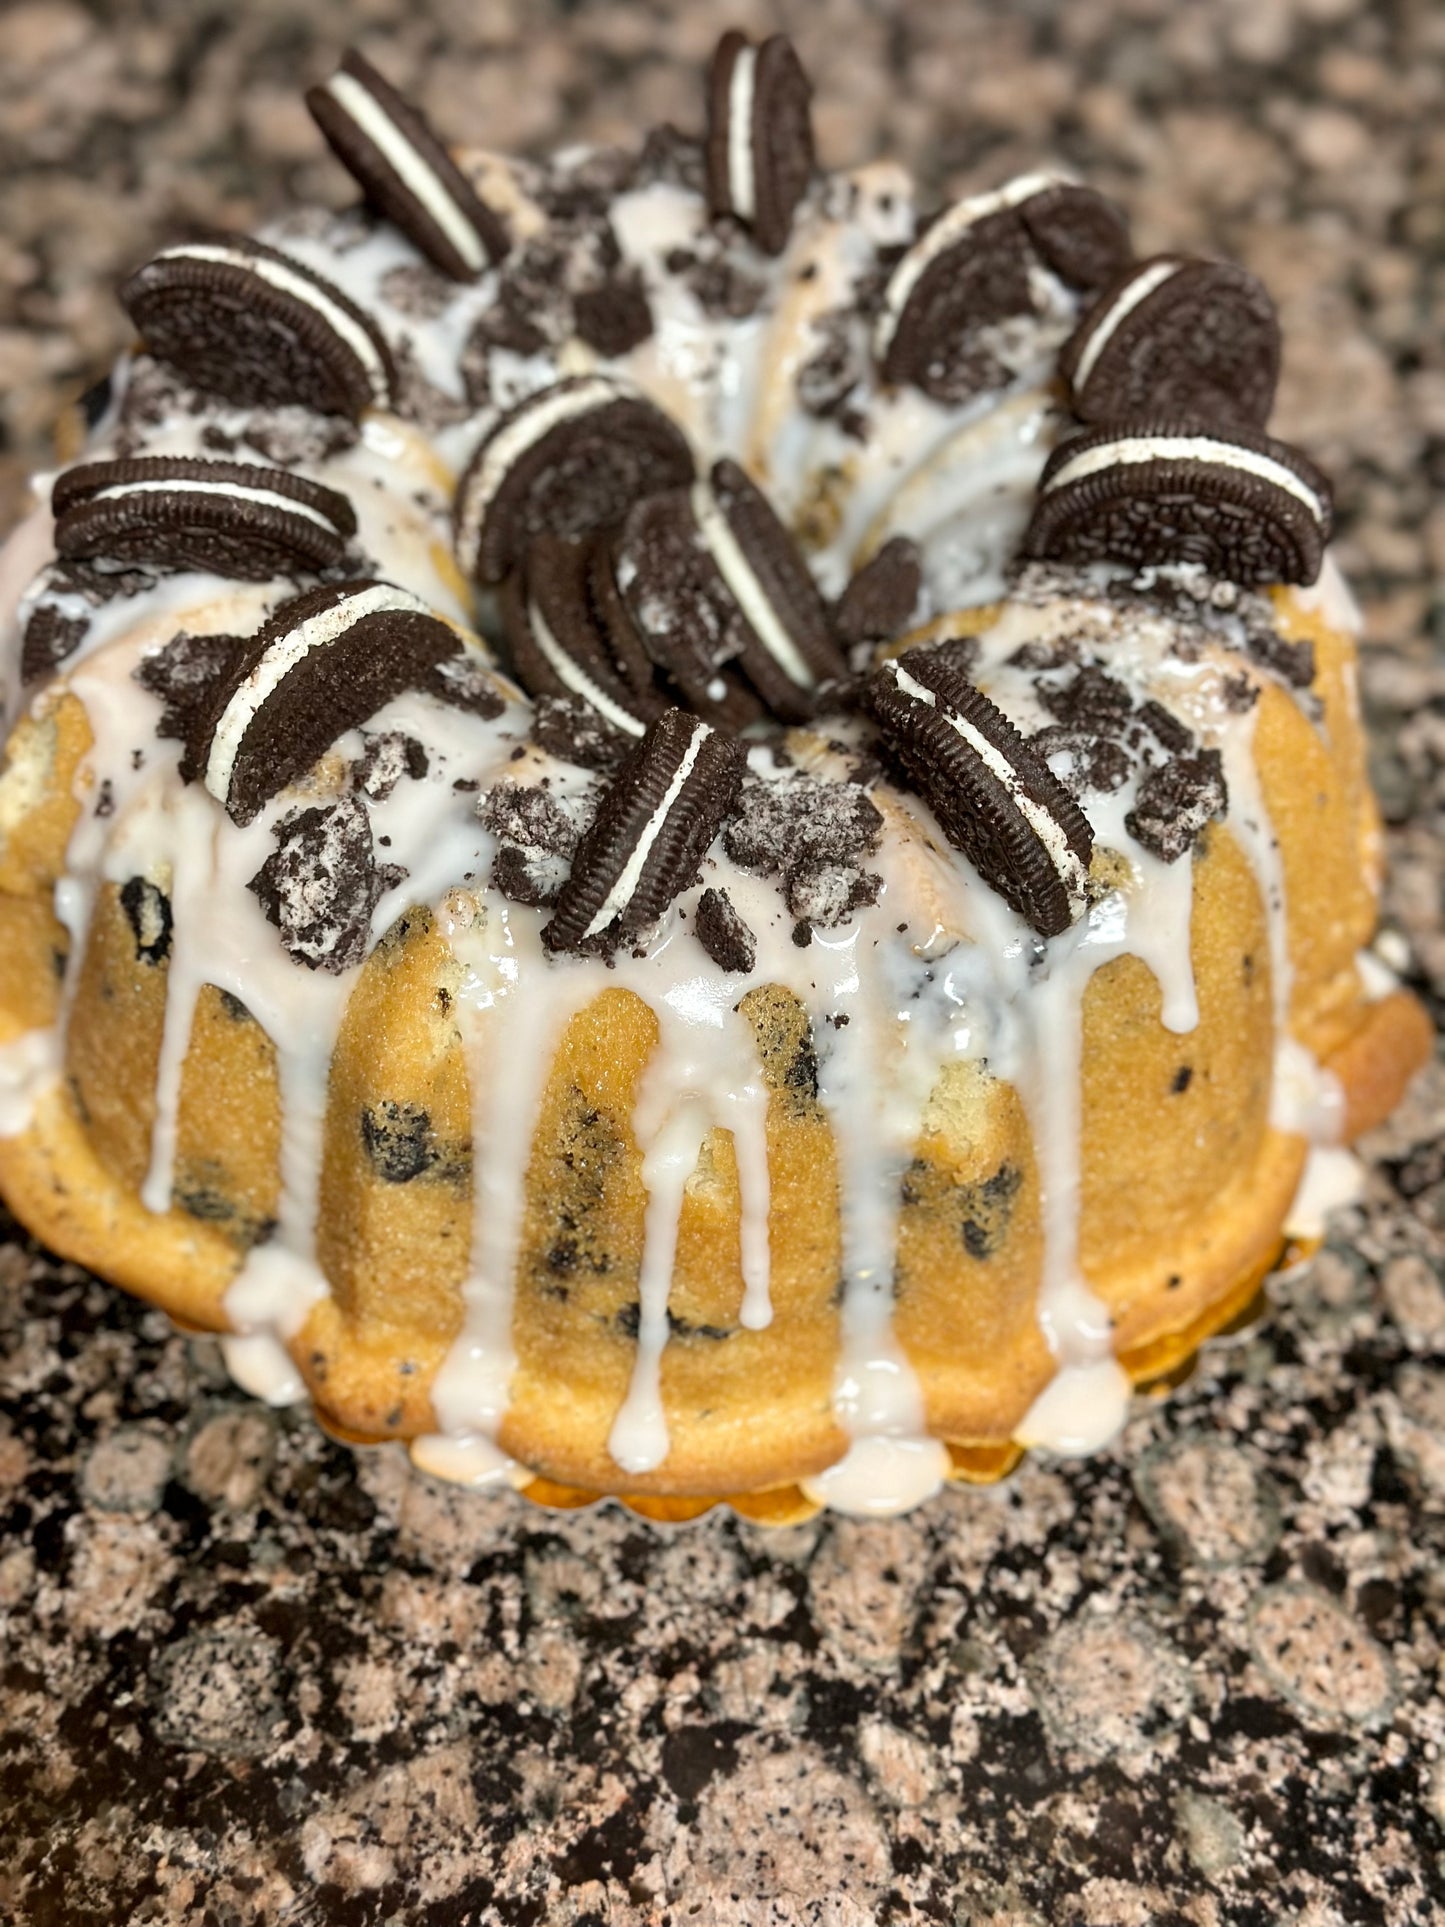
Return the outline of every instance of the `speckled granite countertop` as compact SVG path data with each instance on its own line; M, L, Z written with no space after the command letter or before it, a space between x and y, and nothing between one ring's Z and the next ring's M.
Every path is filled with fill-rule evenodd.
M612 1508L563 1516L436 1486L389 1449L358 1457L230 1389L216 1351L15 1238L0 1247L0 1727L0 1919L37 1927L127 1924L512 1923L1020 1927L1425 1923L1445 1919L1445 1372L1445 1073L1437 1066L1368 1149L1368 1189L1309 1268L1272 1283L1265 1321L1216 1347L1169 1405L1143 1404L1119 1447L1087 1465L1030 1462L1001 1490L954 1492L896 1523L823 1522L771 1535L721 1515L666 1533ZM1188 246L1247 260L1280 300L1288 347L1279 426L1333 469L1344 514L1340 553L1368 609L1367 685L1393 860L1385 910L1438 1012L1445 994L1445 668L1430 646L1445 618L1445 9L1329 0L1071 0L1066 8L818 0L784 9L814 74L824 155L839 163L891 148L942 191L991 182L1041 157L1061 158L1130 207L1141 247ZM24 0L0 24L0 525L13 514L61 405L97 374L124 337L110 287L179 218L247 225L292 198L345 196L299 97L352 34L449 129L520 147L698 118L698 72L720 23L707 6L382 1L110 6ZM760 28L775 16L741 4L729 16Z

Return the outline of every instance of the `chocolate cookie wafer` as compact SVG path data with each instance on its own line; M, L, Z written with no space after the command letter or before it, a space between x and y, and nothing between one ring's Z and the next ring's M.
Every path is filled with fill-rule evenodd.
M251 821L267 801L308 770L343 732L360 724L403 691L426 681L439 663L460 653L460 639L420 598L389 583L367 580L314 589L283 604L245 647L227 675L209 693L193 719L180 774L187 780L201 780L239 825Z
M690 490L682 488L647 497L633 506L613 544L614 578L645 651L663 678L695 712L722 728L740 729L766 714L762 703L739 675L738 662L746 643L744 620L698 533Z
M1070 383L1074 410L1085 422L1099 423L1151 415L1206 415L1262 428L1273 403L1280 363L1280 329L1273 302L1259 278L1234 264L1163 254L1135 264L1113 282L1087 312L1060 353L1060 370Z
M509 235L500 217L480 199L431 128L424 114L394 89L355 49L348 51L335 74L305 94L306 105L334 153L358 183L368 200L393 222L441 272L458 281L472 280L508 251Z
M145 457L88 463L61 473L52 492L56 548L63 557L96 557L175 570L196 569L232 579L261 581L282 574L322 570L339 564L357 523L348 497L290 471L255 464L182 457Z
M294 404L355 419L369 406L389 407L394 399L396 375L390 351L375 324L340 289L280 251L248 238L214 234L166 249L128 279L120 294L149 351L202 391L248 406L272 407Z
M730 215L748 225L759 248L776 256L787 244L795 210L810 181L816 161L810 111L811 86L789 38L777 33L757 47L735 29L723 35L714 53L708 81L708 119L705 149L708 204L713 216Z
M922 647L887 662L864 686L862 703L896 753L949 838L988 883L1043 937L1059 935L1084 913L1093 840L1091 828L1072 796L996 705L961 672Z
M772 712L784 721L799 722L814 714L814 692L845 674L846 666L831 632L826 607L796 544L764 495L736 462L727 458L715 462L709 477L692 484L691 505L699 536L742 617L743 631L739 665Z
M542 532L572 538L621 521L630 505L642 496L689 481L695 464L683 432L639 391L612 377L598 375L567 379L534 393L500 418L478 447L459 483L455 514L456 550L463 569L483 582L498 583L519 560L528 541Z
M1117 273L1129 259L1128 229L1109 203L1093 191L1049 175L1021 176L998 190L959 202L938 214L898 262L887 282L872 344L884 379L891 383L911 382L942 401L958 402L998 377L993 353L978 333L1035 310L1029 270L1040 264L1052 268L1062 281L1088 292Z
M629 687L616 669L592 612L588 588L589 545L544 535L531 542L523 562L507 579L498 598L516 675L530 695L579 696L616 728L640 739L648 723L669 706L650 684L641 691Z
M1041 473L1033 514L1021 547L1025 555L1071 562L1116 560L1139 566L1190 562L1240 584L1314 582L1333 526L1332 496L1328 480L1299 450L1255 431L1186 421L1173 423L1152 419L1121 422L1072 438L1054 450Z
M552 951L614 949L646 929L697 876L699 864L736 798L746 763L743 745L682 710L672 709L652 724L605 794L596 816L579 842L569 878L558 895L555 916L542 932L543 943Z
M921 552L911 539L901 535L890 538L851 578L833 610L834 630L844 646L891 641L904 632L916 614L923 580Z

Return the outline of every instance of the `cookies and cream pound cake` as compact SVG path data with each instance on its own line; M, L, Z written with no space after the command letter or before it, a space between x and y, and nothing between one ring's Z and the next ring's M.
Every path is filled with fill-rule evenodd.
M90 402L90 438L0 556L10 734L0 808L0 1189L37 1236L225 1343L234 1374L268 1398L303 1395L343 1437L407 1439L423 1466L561 1503L608 1491L673 1517L722 1496L760 1518L906 1506L952 1477L996 1477L1027 1444L1083 1452L1118 1429L1132 1383L1161 1376L1243 1306L1280 1252L1296 1194L1392 1103L1427 1045L1425 1017L1370 953L1379 855L1356 702L1352 604L1330 560L1331 490L1308 456L1267 434L1280 348L1268 293L1240 268L1173 255L1135 260L1121 213L1082 184L1038 173L934 213L891 164L830 176L815 163L806 78L788 41L725 36L712 61L702 139L658 128L633 152L575 149L538 163L451 146L357 53L307 101L365 200L344 215L299 210L255 238L210 232L167 246L122 289L138 342Z

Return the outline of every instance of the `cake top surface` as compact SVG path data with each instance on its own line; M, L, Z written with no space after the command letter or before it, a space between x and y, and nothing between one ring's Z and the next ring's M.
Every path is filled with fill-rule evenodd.
M919 1413L879 1298L898 1172L940 1062L968 1054L1031 1093L1045 1034L1075 1040L1084 985L1112 956L1140 954L1160 978L1169 1029L1194 1023L1188 912L1192 852L1223 821L1247 844L1268 904L1280 1031L1290 977L1277 875L1249 751L1255 706L1270 687L1315 716L1311 644L1293 637L1272 586L1303 584L1337 617L1349 606L1324 560L1330 487L1305 455L1265 433L1280 351L1268 294L1242 269L1175 256L1134 261L1123 216L1085 185L1035 172L940 211L919 210L905 173L887 162L835 176L815 165L805 78L787 41L725 36L712 61L702 139L659 128L634 151L582 148L533 162L451 147L356 54L307 103L365 200L343 215L296 211L255 239L207 232L162 249L122 290L141 342L94 400L91 442L8 552L22 589L10 708L78 696L90 725L87 807L70 846L78 937L102 878L148 877L170 906L176 1033L201 982L242 999L272 1035L296 1089L321 1082L355 971L411 905L428 905L489 1002L507 1001L532 1057L605 984L635 989L660 1017L670 1078L649 1129L708 1129L753 1092L736 1006L750 982L788 987L813 1018L844 1171L850 1301L840 1399L859 1440L915 1440ZM1038 1130L1053 1195L1042 1300L1063 1375L1077 1373L1086 1435L1115 1420L1121 1387L1076 1260L1077 1115ZM312 1296L317 1140L299 1144L276 1237L252 1253L233 1296L237 1323L282 1328ZM484 1435L504 1402L508 1341L495 1328L438 1388L438 1413ZM620 1466L643 1471L667 1450L644 1367L614 1445ZM169 1202L181 1046L165 1051L147 1205ZM505 1210L478 1228L478 1268L505 1269L517 1229ZM667 1327L644 1289L639 1353L654 1366ZM528 1139L502 1117L478 1121L479 1142ZM754 1311L767 1309L765 1253L748 1281Z

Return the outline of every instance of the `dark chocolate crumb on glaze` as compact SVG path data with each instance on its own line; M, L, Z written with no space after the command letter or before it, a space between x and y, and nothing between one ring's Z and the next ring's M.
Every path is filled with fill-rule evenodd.
M841 922L854 910L876 901L882 880L865 867L882 835L883 818L862 784L851 780L824 780L794 767L769 780L749 772L744 778L734 811L723 831L724 850L742 868L778 879L791 915L825 927Z
M567 878L578 841L581 812L563 806L559 799L540 787L501 782L479 801L477 813L481 823L498 841L491 874L491 886L514 902L535 906L552 906Z
M863 703L939 820L944 832L991 886L1043 937L1059 935L1084 912L1087 874L1093 846L1093 831L1070 794L989 697L926 650L917 648L886 664L864 687Z
M1116 278L1083 317L1060 353L1060 372L1071 385L1072 406L1081 419L1094 425L1148 415L1206 417L1262 428L1273 404L1280 364L1280 329L1273 301L1259 278L1237 264L1166 255L1141 260ZM1142 298L1136 296L1141 281L1165 274ZM1135 305L1120 311L1132 296Z
M756 964L756 938L723 889L710 887L702 892L695 911L694 932L706 953L723 972L734 974L751 974Z
M609 952L644 932L696 877L702 857L733 805L745 766L744 746L681 710L670 710L651 726L622 767L578 845L572 870L558 897L556 913L541 935L547 949Z
M177 634L160 650L144 655L133 673L135 679L164 705L156 732L159 737L189 741L206 711L218 686L234 676L247 647L247 639L227 634L192 635L184 631Z
M844 647L893 641L906 630L915 617L923 582L921 556L916 543L900 534L889 539L865 565L855 572L839 599L834 612L834 628Z
M388 404L394 391L394 368L386 343L370 318L333 284L278 250L253 239L226 234L210 234L162 253L128 279L120 296L152 355L170 364L200 390L243 405L266 407L299 404L319 412L357 419L368 406ZM337 330L327 310L339 310L370 344L371 360L364 359ZM268 267L283 273L290 285L282 288L266 278ZM216 249L227 258L211 258Z
M63 472L52 492L56 547L62 556L146 564L166 570L194 569L233 579L264 581L276 576L333 569L344 557L347 539L356 533L355 513L347 496L281 468L187 457L146 457L87 463Z
M1139 782L1134 808L1125 817L1126 828L1139 844L1164 861L1171 864L1191 849L1209 823L1226 815L1228 800L1221 755L1217 749L1210 748L1175 757L1159 768L1149 771Z
M458 282L473 279L508 250L509 236L503 220L480 199L420 110L403 96L354 48L343 57L338 73L369 97L373 106L390 124L395 136L429 170L454 219L470 231L471 248L464 247L424 198L414 191L387 153L366 131L330 82L306 90L305 103L333 151L370 200L442 272Z

